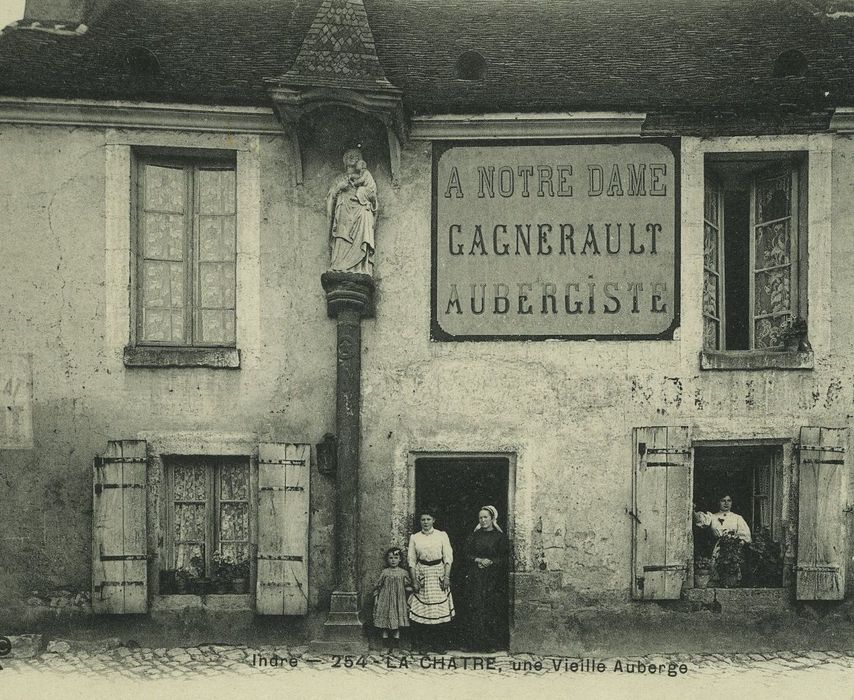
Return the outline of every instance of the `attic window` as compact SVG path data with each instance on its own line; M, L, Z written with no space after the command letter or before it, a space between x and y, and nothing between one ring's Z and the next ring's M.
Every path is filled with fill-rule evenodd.
M796 77L802 77L806 74L808 67L807 59L801 51L794 49L782 52L777 58L774 64L773 76L777 78Z
M456 66L456 78L463 80L482 80L484 76L486 67L486 62L484 57L476 51L467 51L458 58Z
M160 70L160 63L156 55L150 50L144 47L133 47L126 52L125 57L125 62L131 74L138 77L153 77L159 74Z

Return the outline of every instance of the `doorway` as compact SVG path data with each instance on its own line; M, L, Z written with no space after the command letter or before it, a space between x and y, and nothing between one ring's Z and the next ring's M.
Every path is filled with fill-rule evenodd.
M499 513L498 523L509 538L510 532L508 515L512 510L511 494L509 489L512 464L509 456L480 455L455 455L417 456L414 461L414 481L415 487L412 532L419 530L418 518L421 511L428 510L434 514L436 528L447 533L456 558L451 573L451 585L456 611L455 620L445 626L445 643L449 649L467 648L477 652L478 641L469 638L467 624L472 606L466 592L466 563L463 556L466 541L478 524L478 512L483 505L494 505ZM498 612L498 639L488 640L490 645L506 650L509 643L509 594L506 594ZM502 571L504 591L509 591L509 574L513 567L512 542L508 547L508 561Z
M777 588L782 586L783 566L782 519L782 490L780 483L782 472L783 444L754 444L724 443L713 445L699 445L694 447L693 510L714 513L718 511L721 495L729 495L732 500L731 510L743 518L750 532L750 543L743 546L740 555L740 576L736 585L745 588ZM692 528L695 572L709 566L714 557L717 539L708 527L696 527Z

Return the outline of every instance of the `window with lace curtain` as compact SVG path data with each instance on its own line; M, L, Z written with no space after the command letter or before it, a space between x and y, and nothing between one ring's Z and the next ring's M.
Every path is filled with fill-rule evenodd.
M704 193L704 226L703 347L705 351L786 350L786 334L793 320L806 317L806 169L804 159L798 154L740 154L707 154Z
M135 345L186 348L234 347L236 343L236 178L234 153L224 152L156 152L143 150L135 152L135 280Z
M252 539L249 464L248 458L208 456L173 456L165 459L167 486L167 509L166 530L169 534L164 557L166 568L188 579L219 577L224 570L235 571L241 568L248 574Z

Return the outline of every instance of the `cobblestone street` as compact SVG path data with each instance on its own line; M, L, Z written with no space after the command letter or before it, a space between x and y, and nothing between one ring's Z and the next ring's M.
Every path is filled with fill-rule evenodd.
M615 696L636 696L681 697L693 687L749 689L753 697L790 697L820 690L822 698L854 698L854 652L824 651L789 651L743 654L686 654L578 659L504 654L477 656L460 653L423 656L419 655L315 656L304 647L285 648L270 646L255 647L208 644L185 648L146 648L122 645L118 640L103 642L51 641L42 649L37 639L13 638L18 645L2 662L0 681L11 697L32 697L35 688L46 687L52 696L98 696L98 688L110 688L156 695L159 689L178 688L183 696L204 689L203 696L210 697L250 688L269 691L298 691L301 697L336 697L344 690L354 696L395 696L395 687L405 684L408 696L430 695L436 687L470 689L472 683L489 679L490 694L500 697L520 692L530 693L593 692Z

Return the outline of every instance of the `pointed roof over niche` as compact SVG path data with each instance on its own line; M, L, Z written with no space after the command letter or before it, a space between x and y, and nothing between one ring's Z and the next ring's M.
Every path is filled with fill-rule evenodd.
M297 127L302 116L320 106L345 105L376 118L385 126L388 138L390 165L393 181L397 182L400 163L400 145L405 136L402 102L402 91L387 80L377 54L374 38L362 0L321 0L319 8L303 40L296 58L289 71L278 78L266 80L276 110L282 122L290 132L295 164L295 183L302 183L302 160Z
M362 0L323 0L303 41L298 54L290 70L278 80L282 84L316 86L376 87L393 88L392 84L387 80L377 54L373 35Z

